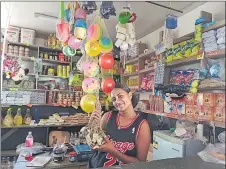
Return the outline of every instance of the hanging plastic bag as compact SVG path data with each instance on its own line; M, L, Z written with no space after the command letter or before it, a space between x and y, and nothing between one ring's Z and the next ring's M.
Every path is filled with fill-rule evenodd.
M217 59L213 60L214 59L208 59L207 62L207 67L209 71L209 73L208 77L211 78L220 78L220 80L225 81L225 67L224 62L225 64L225 58L221 59Z
M174 29L177 28L177 16L169 14L169 15L166 16L166 28L170 29Z

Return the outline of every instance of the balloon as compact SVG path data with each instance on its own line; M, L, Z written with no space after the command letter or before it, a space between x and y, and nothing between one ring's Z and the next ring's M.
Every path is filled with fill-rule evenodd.
M88 31L88 38L91 40L95 40L95 41L100 39L102 35L102 30L99 24L91 24L89 27L87 33Z
M84 19L77 19L75 22L74 27L81 27L87 29L87 25Z
M76 50L73 49L68 46L64 46L63 49L63 54L66 56L74 56L76 54Z
M82 19L86 20L86 11L82 8L78 8L75 13L75 19Z
M105 53L109 52L113 50L113 43L110 38L106 37L102 37L99 42L102 49L101 52Z
M80 105L83 111L85 111L87 113L92 113L95 109L96 100L96 96L92 94L86 94L88 95L84 95L81 100L80 103Z
M100 87L99 80L97 78L89 77L91 78L87 78L83 80L82 84L82 88L85 93L94 94L92 93L97 93L99 91Z
M101 86L101 88L105 93L109 93L114 89L115 85L115 81L111 78L106 78L102 81Z
M83 66L84 76L87 77L94 77L98 75L99 71L99 65L96 63L92 61L88 61L90 62L85 62Z
M74 32L74 36L78 39L82 40L85 39L86 35L86 29L81 27L75 27Z
M101 50L99 43L96 41L89 40L85 45L85 50L88 56L94 57L99 55Z
M72 36L69 38L68 45L68 46L72 48L73 49L77 49L81 46L82 42L82 41L78 39L74 36Z
M106 53L108 54L102 54L99 59L99 64L101 68L105 69L109 69L113 68L114 64L114 58L112 54L110 53Z
M125 24L128 23L131 17L132 16L130 12L124 12L126 11L122 12L119 14L119 21L121 24Z

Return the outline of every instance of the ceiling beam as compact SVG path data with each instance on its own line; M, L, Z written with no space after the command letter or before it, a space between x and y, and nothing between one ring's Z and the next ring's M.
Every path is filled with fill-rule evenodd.
M172 8L167 6L163 5L150 1L144 1L146 2L160 7L168 9L181 13L183 13L183 11Z

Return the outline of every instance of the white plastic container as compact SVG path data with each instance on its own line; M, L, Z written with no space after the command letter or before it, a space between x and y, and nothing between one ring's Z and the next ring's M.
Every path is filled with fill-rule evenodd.
M7 29L7 36L6 37L9 42L17 42L15 43L19 42L19 38L20 28L12 26L9 26Z
M35 44L34 43L35 37L35 30L21 28L21 41L19 42L24 43L31 45Z

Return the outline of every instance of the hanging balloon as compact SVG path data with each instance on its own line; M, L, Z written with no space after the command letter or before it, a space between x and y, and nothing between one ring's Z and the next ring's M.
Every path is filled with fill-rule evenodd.
M102 91L108 94L108 93L112 93L110 92L114 89L115 85L115 81L111 78L106 78L102 81L101 86Z
M83 111L87 113L92 113L95 109L96 100L96 96L92 94L86 94L88 95L84 95L81 100L80 103L80 105Z
M77 49L81 46L82 42L82 41L78 39L74 36L72 36L69 38L68 45L68 46L72 48L73 49Z
M74 27L81 27L87 29L87 25L85 20L83 19L77 19L75 22Z
M89 40L85 45L85 49L86 53L88 56L95 57L99 55L101 51L101 49L99 43L97 41Z
M99 80L96 78L90 77L92 78L87 78L83 80L82 84L82 88L85 93L91 94L98 93L98 92L100 88Z
M75 56L76 52L77 51L73 49L68 46L64 46L63 49L63 54L66 56Z
M100 47L102 48L101 52L103 53L107 53L112 51L113 49L113 43L111 39L107 37L102 37L99 42L100 43Z
M113 68L114 64L114 58L112 54L113 53L105 53L107 54L102 54L99 59L99 64L102 69L109 69Z
M78 8L75 13L75 19L82 19L86 20L86 11L82 8Z
M90 62L85 62L83 66L84 76L87 77L96 77L98 75L99 71L99 67L97 63L92 61L88 61Z
M102 34L102 30L99 24L91 24L89 27L87 33L88 31L88 38L92 40L99 40L101 38Z
M74 30L74 36L78 39L82 40L85 39L87 30L85 28L81 27L75 27Z

